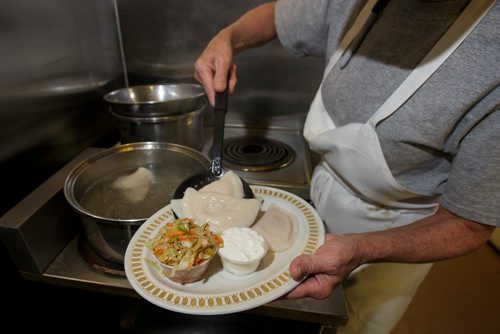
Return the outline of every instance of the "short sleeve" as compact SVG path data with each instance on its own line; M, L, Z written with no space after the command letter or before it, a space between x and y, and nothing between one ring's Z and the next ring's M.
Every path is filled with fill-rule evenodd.
M460 144L459 150L453 160L452 169L442 199L442 204L450 211L462 217L481 223L489 225L500 226L500 110L496 109L479 122L467 135Z
M276 3L275 12L275 23L278 37L283 46L298 56L323 56L325 51L328 37L327 12L328 0L317 0L313 1L303 0L281 0Z

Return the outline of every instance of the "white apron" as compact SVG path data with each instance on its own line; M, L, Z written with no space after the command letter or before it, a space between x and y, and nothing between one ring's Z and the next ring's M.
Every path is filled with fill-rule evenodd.
M323 160L314 170L311 187L311 198L318 212L324 221L328 232L338 234L376 231L409 224L436 213L439 199L410 191L399 184L393 176L383 155L375 128L378 123L392 114L419 88L462 42L492 6L496 0L472 0L460 16L411 74L366 123L351 123L337 128L324 108L320 87L311 105L304 128L304 135L312 150L322 154ZM353 273L344 285L351 317L347 326L339 329L339 333L389 333L400 317L432 264L376 264L363 267ZM370 16L375 0L369 0L331 58L325 70L323 80L343 54Z

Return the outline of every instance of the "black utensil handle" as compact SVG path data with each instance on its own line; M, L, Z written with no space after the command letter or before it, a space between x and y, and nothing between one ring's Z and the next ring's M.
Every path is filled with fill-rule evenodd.
M222 159L223 141L224 133L225 115L226 111L223 109L215 109L215 120L213 137L212 154L212 161L210 169L210 172L215 175L222 175Z
M219 93L216 92L214 109L217 110L224 110L224 112L227 112L228 103L229 87L229 76L228 79L225 90L223 92Z
M224 134L225 120L225 115L227 111L228 103L229 87L229 83L230 73L228 73L228 77L225 90L220 93L216 92L215 100L214 113L215 111L212 153L212 161L210 171L213 175L222 175L222 155Z
M228 72L227 77L225 90L222 92L216 92L215 97L215 101L214 110L216 111L220 109L225 111L223 112L227 112L228 105L229 87L231 74L232 73Z

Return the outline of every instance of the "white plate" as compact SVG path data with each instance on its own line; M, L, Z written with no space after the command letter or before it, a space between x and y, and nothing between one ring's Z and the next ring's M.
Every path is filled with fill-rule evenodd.
M256 272L246 276L237 276L223 270L219 258L214 258L203 280L183 285L172 281L165 277L150 263L155 261L151 251L145 246L146 242L156 235L159 230L165 223L174 219L169 205L161 209L151 217L140 227L131 240L127 248L124 262L126 275L133 288L144 298L154 304L163 308L183 313L201 315L234 313L250 309L264 304L276 299L293 289L299 283L291 279L288 269L292 260L300 254L312 254L320 245L324 243L325 235L323 224L319 216L312 206L296 195L276 188L257 186L252 186L255 196L263 200L261 211L266 211L273 202L292 213L298 218L299 224L297 239L292 247L282 252L270 252L265 256Z

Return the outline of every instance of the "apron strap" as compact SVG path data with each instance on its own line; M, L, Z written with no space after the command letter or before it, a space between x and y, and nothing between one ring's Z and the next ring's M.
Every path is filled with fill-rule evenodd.
M317 134L335 128L335 124L324 108L321 91L325 78L342 56L349 48L358 34L362 32L363 28L369 21L373 15L372 10L373 8L379 0L369 0L356 18L354 23L344 36L336 50L330 58L324 72L322 81L310 106L310 108L306 118L303 130L303 136L309 141L313 139Z
M402 106L418 89L428 79L465 39L491 8L497 0L471 0L462 13L448 30L421 62L411 73L406 79L382 105L370 119L369 123L375 127L378 123L392 114Z

